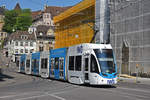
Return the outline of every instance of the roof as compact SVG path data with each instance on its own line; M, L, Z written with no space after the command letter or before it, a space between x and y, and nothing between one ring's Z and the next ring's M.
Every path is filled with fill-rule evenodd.
M36 29L38 29L36 31L36 35L39 36L41 32L43 35L47 35L47 33L50 27L45 25L38 25Z
M35 35L33 34L29 34L28 31L19 31L12 33L8 38L8 40L35 40ZM27 38L22 38L22 36L27 36Z
M36 11L34 11L31 13L32 19L33 20L35 20L41 17L42 15L42 11L40 10Z
M72 7L72 6L63 7L53 6L49 6L45 7L45 8L44 12L47 13L51 13L52 19L55 15L56 16L68 9Z
M17 3L14 9L15 10L21 10L21 8L19 4L20 3Z

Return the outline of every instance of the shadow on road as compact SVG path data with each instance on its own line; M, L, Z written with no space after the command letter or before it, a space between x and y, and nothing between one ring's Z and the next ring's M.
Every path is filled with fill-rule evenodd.
M1 73L0 74L0 81L5 81L5 79L13 79L14 77Z
M116 88L116 86L112 85L91 85L88 84L84 85L85 87L98 88Z

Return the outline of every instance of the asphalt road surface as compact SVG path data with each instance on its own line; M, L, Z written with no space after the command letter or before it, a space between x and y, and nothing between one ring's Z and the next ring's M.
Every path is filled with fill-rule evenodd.
M24 80L27 82L16 82L19 84L9 84L9 86L5 85L7 86L0 87L0 100L150 100L150 86L148 85L137 84L127 83L119 83L116 87L100 86L81 86L72 84L65 82L55 80L45 79L39 78L41 77L29 76L32 77L32 80Z

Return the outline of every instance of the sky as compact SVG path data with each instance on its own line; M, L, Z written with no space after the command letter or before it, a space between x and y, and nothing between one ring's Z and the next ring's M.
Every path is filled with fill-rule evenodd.
M19 3L22 9L29 8L33 11L42 10L43 10L45 4L47 4L49 6L61 6L62 7L67 6L71 6L76 4L82 1L83 0L0 0L0 6L1 6L5 5L7 9L11 10L12 9L14 8L17 2Z

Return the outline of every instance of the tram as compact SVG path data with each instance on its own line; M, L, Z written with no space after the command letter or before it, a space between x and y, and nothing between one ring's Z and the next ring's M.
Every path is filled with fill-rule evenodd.
M27 74L31 74L31 54L27 54L29 55L26 55L25 66L25 73Z
M74 84L81 84L100 85L113 85L117 83L117 68L116 61L114 55L113 50L110 44L98 44L84 43L82 44L81 44L73 46L66 48L62 48L50 50L49 52L40 52L34 53L30 56L31 58L31 74L33 75L37 75L46 78L52 78L54 79L67 81ZM22 55L20 59L22 61L24 61ZM27 61L28 57L28 55L26 58Z
M19 66L19 71L17 72L25 73L25 66L26 58L26 54L24 54L20 57Z
M32 53L31 58L31 74L34 75L40 76L39 72L40 66L40 52L35 52L37 53Z
M70 83L81 84L85 84L87 83L93 85L109 85L116 84L117 82L117 67L115 59L112 48L110 44L95 44L85 43L87 44L82 44L70 47L69 46L68 53L68 80Z
M48 51L44 51L40 53L40 61L39 72L40 76L44 78L48 78L49 76L49 58L50 54L49 56L50 52Z

